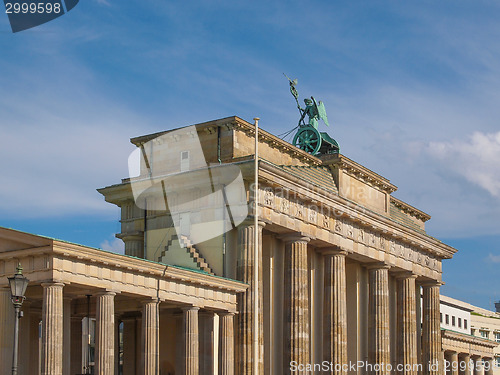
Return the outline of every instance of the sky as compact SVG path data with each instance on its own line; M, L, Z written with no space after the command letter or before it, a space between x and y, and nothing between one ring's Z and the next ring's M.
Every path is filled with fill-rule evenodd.
M442 293L491 310L500 294L500 2L492 0L385 1L248 1L82 0L70 13L39 27L13 34L5 14L0 18L0 225L114 251L120 251L123 245L113 235L120 231L118 208L106 202L95 189L120 182L127 174L127 157L134 148L128 140L132 137L234 115L250 121L259 116L261 128L278 135L295 128L299 115L283 72L299 81L297 88L301 99L312 95L325 103L331 128L321 128L338 141L343 154L389 179L399 188L393 195L433 216L427 224L427 233L460 250L452 260L443 261L444 282Z

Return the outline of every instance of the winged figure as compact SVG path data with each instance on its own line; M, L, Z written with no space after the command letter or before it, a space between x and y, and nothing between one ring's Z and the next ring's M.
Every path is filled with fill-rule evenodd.
M307 115L309 119L309 125L313 126L316 129L318 129L318 124L319 120L323 120L326 125L329 126L328 117L327 119L326 110L324 104L322 101L317 102L312 96L311 99L304 99L304 101L306 106L305 110L301 108L302 115L299 123L303 121L304 117Z

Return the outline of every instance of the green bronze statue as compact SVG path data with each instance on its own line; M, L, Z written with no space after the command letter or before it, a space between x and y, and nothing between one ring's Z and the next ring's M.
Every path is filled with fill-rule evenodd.
M298 129L293 139L292 144L297 147L313 155L337 153L341 150L336 141L326 133L318 131L319 120L323 120L326 125L329 126L328 118L327 117L325 107L322 101L316 101L313 97L304 99L305 109L300 106L298 98L298 92L296 88L298 81L297 79L292 80L284 74L288 80L290 91L296 102L300 114L300 118L297 126L286 134L290 134L293 130ZM305 122L306 114L308 117L308 123Z
M311 99L306 98L304 100L306 107L302 108L299 104L298 99L298 92L296 88L298 81L297 79L292 80L284 74L289 81L290 89L291 94L293 95L296 101L298 109L301 114L299 121L299 126L306 126L304 119L307 114L309 119L308 124L312 126L316 129L318 129L318 123L320 119L323 120L326 125L329 126L328 118L327 117L325 107L322 101L317 102L311 95Z

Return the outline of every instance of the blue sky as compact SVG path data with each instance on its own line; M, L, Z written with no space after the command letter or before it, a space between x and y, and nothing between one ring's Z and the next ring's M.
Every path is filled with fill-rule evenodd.
M444 294L487 308L500 298L500 65L500 4L496 1L327 1L246 2L236 1L82 0L71 12L47 24L12 35L6 14L0 18L0 200L0 225L108 249L118 248L113 234L119 231L119 210L103 201L95 189L118 182L127 175L127 156L133 149L129 137L233 115L249 120L258 115L261 127L278 135L293 128L297 122L297 112L283 72L299 80L298 90L301 98L312 95L324 101L332 127L328 131L339 143L345 155L390 179L399 189L394 195L432 215L427 232L460 250L454 260L444 262Z

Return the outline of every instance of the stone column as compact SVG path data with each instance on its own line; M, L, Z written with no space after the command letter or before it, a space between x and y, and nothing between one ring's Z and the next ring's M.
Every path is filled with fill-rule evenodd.
M156 299L144 301L143 303L142 324L143 322L142 331L143 362L144 375L157 375L159 372L159 303Z
M410 273L405 273L397 276L397 302L397 308L398 314L397 319L398 355L398 359L397 363L405 367L399 374L406 375L416 375L417 353L417 339L416 296L416 287L415 280L417 276Z
M72 336L71 327L71 298L64 297L63 300L63 347L65 348L63 358L63 375L71 375L70 367L71 365L71 334Z
M207 375L218 375L214 373L214 357L215 349L214 345L215 323L215 313L206 311L199 313L200 330L199 335L199 359L200 357L199 370L200 374Z
M342 365L347 365L347 316L346 293L346 281L345 260L347 252L339 250L327 250L323 251L325 255L324 284L324 320L323 333L324 337L323 350L323 360L332 363ZM335 372L332 368L331 374L346 374L346 371Z
M114 350L115 342L114 338L115 328L114 330L115 323L114 302L115 292L106 291L97 295L96 308L96 336L95 359L95 375L109 375L114 373Z
M179 360L184 361L183 372L184 375L199 375L199 338L198 315L199 307L190 306L192 307L183 308L183 355Z
M41 360L42 362L41 375L62 375L63 367L63 290L64 284L60 283L43 283L42 322L42 349Z
M144 258L144 236L143 232L139 232L134 234L125 233L118 236L124 241L125 247L125 252L124 250L125 255L133 256L139 258Z
M29 367L30 363L33 359L38 353L31 352L31 302L27 300L22 305L23 316L19 322L19 341L18 364L18 373L23 375L29 373Z
M460 365L459 361L458 354L457 352L450 352L449 359L449 366L450 374L453 375L459 375L459 371Z
M465 368L464 370L460 369L459 373L461 374L459 375L471 375L471 371L470 373L471 368L470 364L471 358L469 354L462 354L460 357L460 361L464 363L464 365L461 365L460 368Z
M259 293L258 298L258 332L255 332L254 325L254 304L255 298L254 275L254 224L252 219L241 224L238 228L238 249L237 272L237 279L245 283L249 284L249 288L243 293L238 294L239 315L238 316L239 331L238 350L238 373L242 375L261 375L264 371L264 352L263 345L264 341L263 318L263 298L262 259L262 228L266 225L260 221L258 227L258 246L259 252L258 267L259 271L258 278L258 289ZM253 353L254 352L253 345L255 339L258 339L258 359L255 359ZM253 374L253 361L258 360L258 374Z
M8 374L12 372L13 344L15 311L11 299L11 293L9 288L0 288L0 374Z
M135 317L122 317L123 325L123 375L135 375L137 371L136 370L136 363L135 359L136 347L136 321Z
M29 351L34 354L30 359L29 364L29 368L28 375L40 375L40 354L39 356L40 323L41 319L40 312L35 312L32 308L30 319L30 338Z
M310 239L297 233L281 237L285 242L284 309L284 364L283 368L286 374L290 373L290 364L293 360L297 364L305 364L310 363L310 357L309 350L310 346L309 329L309 322L310 318L308 300L308 260L307 245Z
M484 368L482 362L482 358L480 357L475 357L474 360L474 369L473 374L476 375L484 375Z
M82 317L71 317L71 372L69 372L73 375L78 374L83 374L82 363L82 334L83 336L82 327Z
M444 370L441 355L441 341L440 318L440 282L428 282L423 284L423 318L422 341L422 349L423 375L444 375Z
M495 363L493 358L484 358L485 364L485 370L484 368L485 375L493 375L494 373L494 369Z
M234 375L235 366L234 359L234 313L225 312L227 313L219 313L220 319L220 348L219 371L219 375Z
M372 373L378 375L385 375L390 373L388 366L391 365L390 350L390 318L388 276L389 266L382 263L368 266L369 274L369 332L369 346L368 351L369 356L368 360L370 364L374 366Z

